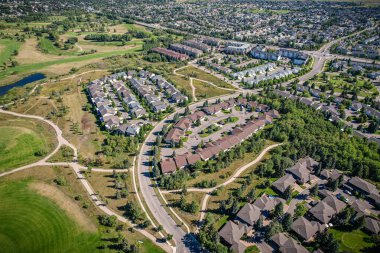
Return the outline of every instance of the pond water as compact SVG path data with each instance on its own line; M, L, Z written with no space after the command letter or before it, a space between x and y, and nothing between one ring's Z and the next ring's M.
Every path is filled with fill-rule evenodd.
M2 86L0 86L0 96L4 95L5 94L10 90L13 88L17 87L21 87L30 83L44 79L46 77L44 74L40 73L37 73L30 75L18 81L8 85Z

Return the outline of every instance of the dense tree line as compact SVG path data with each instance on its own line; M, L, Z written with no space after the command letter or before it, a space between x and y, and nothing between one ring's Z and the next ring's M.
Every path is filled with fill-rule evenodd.
M284 100L281 105L280 112L284 114L281 118L265 135L269 138L281 142L288 141L289 145L286 150L282 155L290 158L294 161L307 155L312 157L322 163L322 168L334 168L349 172L350 174L380 182L380 157L378 145L365 139L353 136L350 131L342 131L340 125L327 121L322 113L301 103L289 100ZM279 176L283 172L276 172Z
M114 34L110 35L106 34L89 34L84 37L85 40L90 40L99 42L103 42L122 41L128 41L132 40L132 36L129 34Z
M211 253L225 253L229 252L227 247L223 245L220 241L220 238L217 231L214 226L215 221L216 222L214 218L211 214L207 214L204 222L200 229L198 234L198 238L203 247L204 247Z

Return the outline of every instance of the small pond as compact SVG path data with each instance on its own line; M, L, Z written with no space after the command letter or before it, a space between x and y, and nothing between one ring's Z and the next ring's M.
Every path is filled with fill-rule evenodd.
M16 82L4 86L0 86L0 96L4 95L5 94L10 90L13 88L17 87L21 87L30 83L44 79L46 77L44 74L40 73L36 73L31 75L30 75Z

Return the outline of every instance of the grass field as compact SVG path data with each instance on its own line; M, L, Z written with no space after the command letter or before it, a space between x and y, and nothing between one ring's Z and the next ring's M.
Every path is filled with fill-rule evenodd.
M173 207L175 211L187 224L191 226L191 230L194 231L196 230L196 226L198 221L199 221L200 215L200 211L197 212L193 214L188 212L182 211L179 207L175 206L176 202L181 198L181 194L177 193L169 193L164 196L168 202ZM204 193L200 192L189 192L184 196L186 203L191 203L191 201L195 201L199 206L200 207L201 206L201 202L204 196Z
M28 164L38 160L53 150L56 142L54 130L44 123L32 120L18 118L2 114L0 114L0 172L4 172L13 168ZM35 153L43 150L43 156Z
M366 252L366 248L369 248L374 246L374 244L370 242L369 241L371 237L362 231L360 230L355 230L346 232L335 229L331 228L333 229L328 229L339 242L340 248L340 252L358 253L362 252Z
M77 52L75 52L71 50L62 50L54 46L53 42L47 38L43 37L39 38L39 44L38 44L41 51L46 54L61 55L77 55Z
M21 245L13 251L4 251L2 246L0 252L49 252L107 252L114 253L119 252L114 248L117 232L107 227L100 226L93 226L97 224L97 216L103 213L91 201L84 188L77 179L75 174L70 168L58 167L37 167L15 173L0 179L0 196L1 200L0 207L0 246L5 245L6 240L10 247L14 242L9 242L9 234L16 238L23 236L22 240L15 241ZM127 240L129 244L139 244L140 253L164 253L164 251L137 231L130 232L126 225L120 232ZM22 251L35 241L46 248ZM53 181L59 176L65 178L67 185L58 187ZM48 190L55 189L54 194L47 190L43 195L34 185L44 185ZM56 236L55 229L59 232L59 238L62 242L55 242L46 235ZM57 248L64 243L78 247L75 250L70 247ZM25 224L25 229L34 236L25 235L20 227ZM15 220L3 223L4 217ZM96 246L105 246L104 250L97 250ZM82 217L87 223L79 222L78 217ZM86 202L88 207L82 208ZM63 197L65 201L60 201ZM81 198L75 201L77 197Z
M100 237L97 232L93 233L84 232L74 221L69 218L65 211L61 209L52 201L47 198L41 196L27 187L30 181L24 179L24 181L8 183L4 182L0 183L0 238L1 252L18 252L22 253L33 252L44 252L48 253L57 252L96 252L96 244L100 242Z
M77 56L61 59L50 61L22 65L11 68L5 70L0 73L0 79L4 78L10 75L28 73L41 70L48 67L55 65L61 65L56 67L65 68L69 71L72 67L72 63L108 57L118 55L122 55L127 53L131 53L140 51L142 47L138 45L136 47L132 47L128 49L124 50L120 50L108 52L91 54L82 56Z
M1 39L0 42L0 65L3 65L12 55L15 50L18 50L21 44L21 43L14 40L5 39Z
M210 82L216 85L217 86L225 88L235 89L235 88L226 82L214 76L199 69L192 66L188 66L188 67L182 69L177 72L179 74L192 77Z
M212 173L199 172L198 176L196 178L192 179L191 179L186 182L188 187L193 187L197 185L197 183L202 182L200 181L212 179L216 181L218 185L219 184L222 183L227 180L230 176L232 176L237 169L252 161L259 155L253 152L251 153L246 153L242 159L238 159L232 162L228 167L220 169L219 171ZM267 141L265 147L266 147L273 144L273 142L269 141Z
M214 97L224 95L233 93L231 91L219 89L207 83L196 80L193 80L193 85L195 88L195 94L198 99L201 99Z

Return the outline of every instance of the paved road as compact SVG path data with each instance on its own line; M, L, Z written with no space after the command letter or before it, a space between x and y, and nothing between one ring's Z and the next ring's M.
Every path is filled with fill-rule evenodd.
M162 225L166 232L173 235L173 238L176 244L176 252L202 252L199 242L196 239L194 235L186 233L182 228L178 226L171 216L162 205L159 198L156 194L150 175L150 160L152 157L152 147L155 141L157 135L162 129L163 125L167 123L168 120L173 118L174 114L179 113L183 113L184 109L180 109L157 124L147 137L145 141L142 145L140 153L137 162L137 175L141 193L151 212L156 220ZM204 100L203 100L189 106L190 110L193 111L199 106L203 104ZM225 99L238 96L236 94L219 97ZM209 99L209 103L214 103L217 98Z

